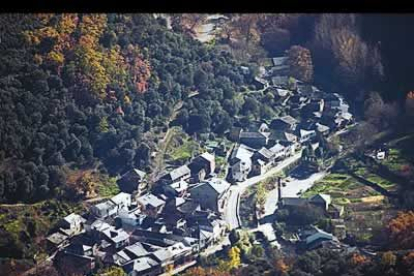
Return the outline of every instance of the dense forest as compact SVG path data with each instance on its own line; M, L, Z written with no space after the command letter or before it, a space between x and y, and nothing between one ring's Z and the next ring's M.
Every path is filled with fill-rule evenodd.
M1 15L2 33L0 72L1 101L0 160L0 200L11 202L42 199L56 193L65 183L65 174L62 167L69 164L78 167L90 164L97 160L102 161L101 169L114 175L134 166L145 170L149 160L149 147L142 135L158 127L166 127L175 103L185 100L185 106L177 117L177 122L190 132L211 130L220 134L231 126L231 117L239 112L241 107L232 97L244 80L239 68L229 54L211 50L189 37L169 31L150 15ZM200 96L194 99L185 99L191 91L198 91Z

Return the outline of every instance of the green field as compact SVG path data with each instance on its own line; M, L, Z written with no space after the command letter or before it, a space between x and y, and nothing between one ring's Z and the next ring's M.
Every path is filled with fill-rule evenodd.
M368 188L363 184L359 182L351 176L347 174L339 173L331 173L323 179L315 184L312 188L306 191L303 195L305 197L310 197L314 195L319 193L323 193L331 195L334 203L342 205L350 204L352 202L359 201L359 198L369 196L376 195L380 195L375 190Z
M105 177L97 183L96 191L99 197L111 197L119 193L120 191L115 178L107 177Z

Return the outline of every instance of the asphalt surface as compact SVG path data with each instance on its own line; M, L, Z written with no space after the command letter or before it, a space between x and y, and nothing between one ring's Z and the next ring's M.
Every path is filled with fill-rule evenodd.
M301 158L301 152L300 152L282 161L277 165L264 174L259 176L252 177L243 182L240 182L234 185L230 188L230 192L226 208L224 212L224 217L230 228L231 229L239 228L241 226L239 216L240 195L249 187L277 173L296 161Z

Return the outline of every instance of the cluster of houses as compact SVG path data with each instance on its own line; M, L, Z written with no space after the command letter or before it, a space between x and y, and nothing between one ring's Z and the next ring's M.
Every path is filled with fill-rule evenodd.
M149 193L145 179L145 172L134 169L121 176L118 182L121 192L113 197L90 207L89 212L83 215L71 214L60 221L54 233L46 237L51 251L58 251L55 259L58 269L75 269L77 273L86 274L96 269L96 260L106 265L118 265L129 275L159 275L172 267L179 268L194 263L201 250L205 249L220 240L227 231L227 224L220 218L227 198L230 184L224 180L216 178L211 176L215 169L215 156L207 152L193 159L190 164L179 167L160 177Z
M287 106L289 111L287 115L276 118L269 122L255 122L245 126L239 125L232 127L228 138L239 143L234 149L230 158L229 180L236 182L245 181L249 176L259 175L265 172L277 162L292 154L303 145L316 144L318 135L325 137L355 122L353 116L349 111L349 106L341 95L337 93L326 93L311 85L307 84L288 76L287 57L272 58L273 66L268 70L262 67L261 73L255 77L256 82L262 85L265 93L272 93L281 105Z

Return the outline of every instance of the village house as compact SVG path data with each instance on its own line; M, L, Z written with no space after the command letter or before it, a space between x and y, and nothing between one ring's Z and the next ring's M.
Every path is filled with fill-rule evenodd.
M91 273L95 268L96 264L95 259L92 255L92 247L84 245L76 244L72 244L63 250L58 251L55 257L55 263L58 268L63 269L68 273L71 273L71 275L87 275Z
M343 215L345 210L344 206L341 205L331 204L328 209L328 213L331 219L340 219Z
M70 237L79 234L83 232L83 225L86 221L86 219L79 215L75 213L71 213L71 214L63 218L58 224L60 232L61 232Z
M240 134L239 138L239 142L253 148L259 148L267 145L268 141L268 133L256 132L252 132L242 131Z
M140 257L136 259L134 259L130 262L125 264L123 267L123 269L128 276L154 276L159 275L162 273L162 269L160 263L152 258L151 257L143 256L145 257Z
M318 123L315 124L316 127L316 131L322 135L325 136L329 135L330 129L328 126Z
M194 158L188 166L191 171L191 175L195 177L194 178L195 182L199 182L205 179L205 177L210 176L215 170L215 156L207 152L204 153Z
M110 200L107 200L105 201L92 206L90 209L90 212L98 218L105 218L109 217L114 216L116 215L118 211L117 206L115 203Z
M313 233L304 237L301 242L303 247L309 250L315 249L321 247L323 242L330 241L338 241L338 239L332 234L324 231L316 227L313 227L314 229Z
M296 90L296 89L298 82L299 81L291 77L285 76L275 76L271 78L271 82L272 86L279 88L292 90Z
M271 59L272 61L273 66L269 71L269 75L285 75L289 73L289 66L287 61L288 59L289 58L284 56L282 57L275 57Z
M254 152L254 150L244 145L240 145L234 148L229 161L230 169L229 175L233 181L238 181L240 182L246 180L252 168L252 162L251 158Z
M291 143L292 142L281 141L277 143L274 146L269 149L274 155L274 160L277 161L278 161L286 157L294 154L296 149L295 144Z
M299 137L299 141L301 144L305 143L309 141L313 138L316 137L316 132L315 130L311 130L299 129L297 132L297 136Z
M128 210L132 203L132 198L131 194L122 192L119 193L111 198L110 200L117 206L117 210L119 211L123 209Z
M223 210L225 202L227 198L227 192L230 187L230 184L224 180L215 178L205 181L194 187L190 190L191 196L194 200L200 203L202 209L209 209L215 212L219 213Z
M124 209L128 209L131 205L131 194L121 192L110 199L92 206L90 210L92 214L99 218L105 218L115 216L120 210Z
M282 207L288 208L292 208L304 206L308 204L319 207L324 211L327 211L329 206L331 203L331 198L329 195L325 194L316 194L310 198L306 198L286 197L280 197L279 204ZM281 196L281 192L279 189L279 193Z
M269 138L269 144L274 144L282 142L286 143L285 142L294 144L295 146L299 146L298 139L298 138L295 134L283 131L276 130L272 130L270 135Z
M146 175L147 174L143 171L137 169L133 169L121 176L121 177L117 182L118 186L122 192L130 193L131 195L134 191L135 192L139 195L140 195L145 191L147 187L146 183L143 182Z
M47 248L48 252L51 252L57 249L59 249L69 245L69 238L68 236L64 234L59 232L55 232L47 237L46 239L47 243Z
M175 182L169 185L165 185L161 188L163 188L165 194L170 197L180 197L184 196L187 192L189 185L186 181L182 180L181 181Z
M270 169L273 164L274 159L274 155L273 152L265 148L263 148L258 151L255 152L252 157L252 172L251 170L252 175L260 175L264 173Z
M120 248L126 245L129 241L129 235L124 229L120 228L119 229L115 229L115 227L111 226L111 227L106 229L102 232L104 239L108 242L116 249Z
M271 122L270 127L271 129L276 130L289 132L293 132L296 128L296 126L298 122L296 119L288 115L277 119L275 119Z
M114 265L122 266L127 263L128 263L132 260L137 259L141 257L149 255L150 253L144 246L141 242L136 242L115 253L116 254L109 254L105 257L104 262L111 264L116 264Z
M165 201L150 193L147 194L142 196L137 199L137 202L140 210L145 214L153 217L160 213L165 205Z
M239 139L240 134L242 131L242 127L240 126L233 126L230 131L229 135L229 139L234 142L238 141Z
M175 182L177 182L181 180L188 180L191 176L191 172L190 168L186 165L181 166L173 170L169 173L160 178L165 184L169 184Z

